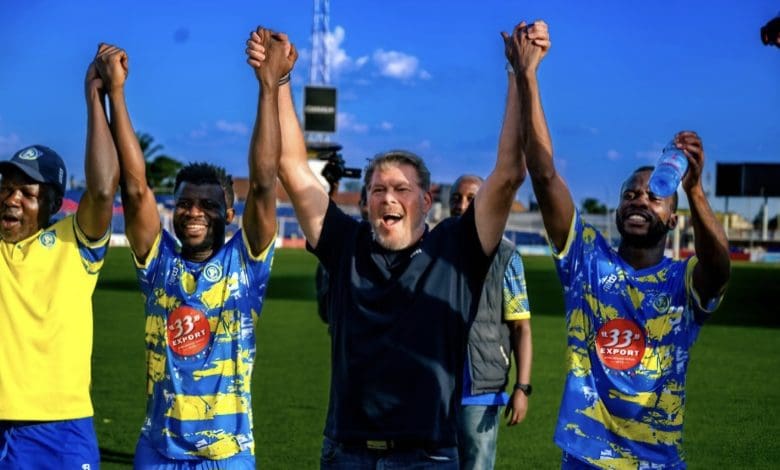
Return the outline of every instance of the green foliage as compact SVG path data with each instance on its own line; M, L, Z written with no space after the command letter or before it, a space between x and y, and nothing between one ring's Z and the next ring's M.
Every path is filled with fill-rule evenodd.
M736 264L725 302L705 328L692 351L688 382L685 446L690 469L729 468L774 468L780 459L780 448L775 444L780 418L780 377L776 372L780 357L777 350L779 327L776 305L780 305L780 266ZM257 357L253 381L253 404L258 465L267 469L317 469L328 400L330 363L329 339L326 326L317 318L314 294L315 258L304 251L279 249L275 260L266 303L257 326ZM142 302L128 249L111 248L95 296L95 333L92 395L95 407L95 420L105 468L130 468L133 453L145 412L144 317ZM502 424L499 434L497 469L538 468L560 468L560 452L552 441L565 371L565 334L561 288L549 257L524 257L532 314L534 353L533 378L534 389L527 419L511 429Z
M587 198L582 201L582 209L583 213L588 214L606 214L608 209L606 205L602 203L597 199L593 198Z
M167 155L158 153L164 148L161 144L154 144L154 138L148 133L137 132L136 135L138 139L140 147L146 161L146 174L148 185L159 193L172 193L176 174L183 167L183 163Z

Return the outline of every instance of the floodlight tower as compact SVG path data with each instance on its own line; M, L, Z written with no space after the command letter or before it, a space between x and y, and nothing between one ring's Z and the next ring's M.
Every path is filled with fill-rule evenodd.
M314 14L311 39L312 43L312 49L310 75L310 85L315 85L326 86L330 84L330 68L329 57L327 49L326 39L329 32L329 22L330 0L314 0Z
M328 48L330 5L330 0L314 0L314 13L311 38L312 48L310 74L310 80L304 90L304 128L306 141L310 143L325 143L330 142L330 135L336 131L336 89L330 86L330 56Z
M346 175L344 162L339 152L341 145L330 141L330 135L336 131L336 88L330 85L330 58L328 48L330 0L314 0L314 13L311 38L312 48L309 84L304 88L304 129L310 167L321 177L321 181L331 195L337 193L339 180Z

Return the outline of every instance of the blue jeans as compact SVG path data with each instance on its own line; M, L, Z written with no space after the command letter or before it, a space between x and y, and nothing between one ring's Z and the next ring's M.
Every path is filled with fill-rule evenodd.
M462 469L469 470L493 470L495 463L498 429L500 424L499 405L493 405L485 406L479 405L460 406L458 421L459 455Z
M354 470L358 469L385 470L397 469L424 470L459 470L457 447L444 447L432 449L404 449L376 450L353 446L344 445L325 437L323 443L320 469L325 470Z

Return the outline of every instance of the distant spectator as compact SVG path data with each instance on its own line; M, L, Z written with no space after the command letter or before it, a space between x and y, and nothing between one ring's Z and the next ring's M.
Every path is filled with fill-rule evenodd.
M460 411L458 417L458 444L461 469L492 469L495 465L496 448L501 406L506 406L505 414L509 419L509 426L519 424L525 417L532 388L530 383L532 358L532 341L529 306L522 260L514 245L503 238L489 269L480 298L477 313L468 335L468 344L463 373L463 387ZM453 183L450 199L450 215L454 217L463 216L484 181L476 175L462 175ZM516 368L515 381L511 396L505 393L511 364L510 357L512 353L515 359ZM509 87L515 87L514 80L509 80Z

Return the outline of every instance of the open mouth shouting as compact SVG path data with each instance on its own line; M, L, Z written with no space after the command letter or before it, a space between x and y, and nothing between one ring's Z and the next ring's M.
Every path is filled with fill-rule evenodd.
M381 225L387 228L392 227L397 224L403 219L403 215L397 212L388 212L383 215L381 221Z

